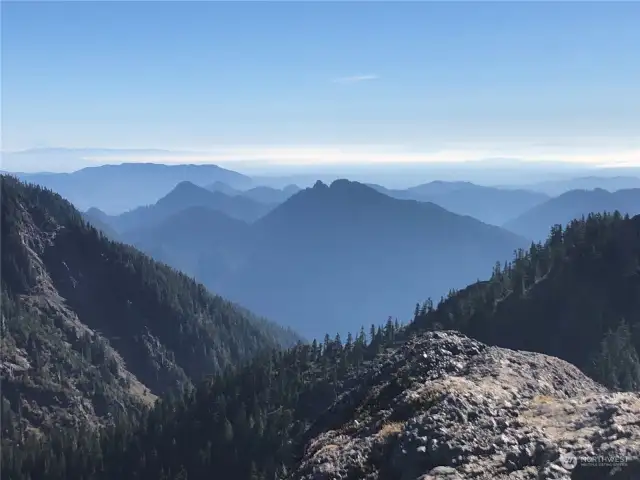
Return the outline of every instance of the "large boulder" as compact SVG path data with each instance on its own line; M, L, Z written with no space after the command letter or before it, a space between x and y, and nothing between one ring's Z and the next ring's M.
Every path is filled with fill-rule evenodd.
M547 355L490 347L455 332L429 332L379 356L359 378L311 428L312 438L307 439L304 456L290 479L313 480L378 479L409 480L488 478L533 479L598 478L640 478L640 395L632 393L614 393L590 379L569 363Z

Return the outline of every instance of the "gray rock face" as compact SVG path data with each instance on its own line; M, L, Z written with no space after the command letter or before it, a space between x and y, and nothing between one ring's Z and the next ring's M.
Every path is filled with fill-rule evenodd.
M592 381L571 364L542 354L489 347L455 332L429 332L379 356L355 386L343 392L330 411L316 422L297 470L289 477L293 480L330 480L363 479L406 480L507 478L511 479L640 478L640 395L632 393L614 393ZM323 431L320 425L331 425Z

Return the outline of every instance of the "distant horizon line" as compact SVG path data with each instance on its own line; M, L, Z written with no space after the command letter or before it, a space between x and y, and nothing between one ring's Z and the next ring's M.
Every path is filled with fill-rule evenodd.
M497 148L492 145L480 145L473 148L425 148L419 149L395 145L347 145L321 146L295 145L239 146L223 145L207 150L152 148L54 147L37 147L18 150L0 150L3 160L2 170L17 173L71 173L86 168L110 165L137 164L174 165L215 165L229 169L300 170L304 171L321 170L369 169L444 168L545 168L600 169L640 167L640 149L633 148L617 151L610 150L584 153L573 151L559 153L549 152L550 146L537 144L538 149L518 148Z
M422 163L410 162L397 162L366 164L361 163L345 164L323 164L277 165L248 161L237 161L232 164L224 163L200 162L196 163L167 163L148 161L128 161L116 163L91 164L76 168L65 170L21 170L1 168L0 173L7 174L42 175L72 174L83 170L106 167L113 167L129 165L151 165L169 167L215 167L244 173L242 168L233 167L262 167L277 176L285 175L308 174L337 175L351 173L357 173L364 169L372 172L376 170L385 170L391 167L401 170L421 170L430 168L437 169L447 168L452 169L468 167L474 170L484 168L507 168L528 170L543 167L566 167L571 172L590 172L620 170L640 170L640 165L600 165L580 164L558 161L554 162L546 161L535 162L529 161L523 161L515 165L507 165L499 162L519 161L516 159L484 159L465 162L426 162Z

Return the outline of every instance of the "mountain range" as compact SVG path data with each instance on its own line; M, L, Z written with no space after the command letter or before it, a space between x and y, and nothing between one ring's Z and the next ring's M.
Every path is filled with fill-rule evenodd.
M298 178L302 185L312 185L314 175L306 174L299 178L295 176L261 176L251 177L214 165L168 165L149 163L125 163L117 165L106 165L84 168L72 173L16 173L18 177L60 193L80 210L96 208L114 217L134 209L154 204L183 181L231 196L244 197L271 207L281 203L301 189L292 183ZM455 213L472 216L486 223L501 226L551 198L571 190L600 188L612 192L623 189L640 188L640 180L633 169L622 169L619 176L586 176L541 182L520 186L485 186L463 181L434 181L412 187L401 189L369 183L374 189L398 199L408 199L435 203ZM22 160L35 156L41 164L45 164L43 159L79 155L98 156L132 153L128 151L53 149L34 150L11 153L11 166L19 165ZM168 152L150 150L133 153L162 156ZM314 178L338 179L339 175L318 175Z
M223 478L250 480L493 478L550 479L634 479L640 472L640 405L636 391L640 389L640 217L594 214L553 229L546 241L516 252L507 263L496 262L492 273L438 301L415 305L413 318L405 326L393 321L310 343L297 343L298 337L205 290L203 286L131 248L109 240L85 222L80 213L54 193L2 177L2 476L13 480L210 479L212 471ZM390 260L402 261L404 269L387 288L403 289L403 275L419 262L412 233L420 233L424 250L469 263L485 251L484 243L514 235L427 203L392 199L361 184L342 180L302 191L247 228L256 230L268 245L272 231L286 230L293 238L275 253L301 245L299 239L339 253L346 244L359 246L364 260L378 258L360 242L380 232L380 223L391 226L378 238L383 246L407 248L399 255L390 250ZM302 315L310 316L333 298L320 289L313 291ZM475 251L459 236L474 225ZM353 264L346 260L340 273L348 279ZM380 285L365 285L375 295L386 295ZM314 273L320 262L300 266ZM327 268L334 284L342 280ZM229 221L216 211L214 221ZM326 320L317 329L334 327ZM610 460L594 466L593 458ZM190 217L213 211L205 208Z
M191 207L203 207L223 213L229 217L248 222L252 222L263 216L274 207L261 203L241 195L230 195L217 191L212 191L188 181L184 181L175 186L170 192L151 205L136 208L116 216L110 216L97 209L89 209L85 214L90 218L95 218L96 222L107 225L120 234L133 230L151 227L162 222L171 216Z
M404 317L411 313L406 307L426 294L435 297L446 294L451 287L459 287L487 274L496 258L508 258L515 249L528 246L527 240L497 227L488 225L470 217L460 216L432 203L394 199L358 182L339 180L329 186L321 182L297 193L250 225L202 208L185 210L148 229L129 230L122 238L158 259L193 276L213 290L269 318L273 318L311 338L330 332L341 332L378 322L389 315Z
M223 182L216 182L205 187L212 191L218 191L231 196L243 196L264 204L271 204L275 205L283 202L302 189L296 185L288 185L282 188L275 188L263 185L254 187L244 191L235 189Z
M187 181L199 185L207 185L220 180L230 186L248 188L252 182L250 178L234 171L225 169L215 165L167 165L151 163L124 163L116 165L105 165L84 168L70 173L20 173L12 174L23 180L51 189L70 201L80 210L86 210L95 207L109 214L118 214L142 206L154 203L181 182Z
M534 207L515 218L505 223L503 227L522 236L538 241L545 239L548 235L552 226L557 224L565 225L572 220L593 213L599 213L619 211L623 214L634 215L640 213L640 188L619 190L613 193L601 188L592 190L572 190L550 199Z
M452 182L434 181L429 183L401 190L393 189L388 189L380 185L369 185L374 189L391 197L435 203L452 212L471 216L489 224L500 225L514 218L525 211L548 200L549 196L543 193L520 189L510 189L482 186L467 182Z
M578 176L571 178L555 180L551 180L529 184L519 187L529 190L544 193L550 196L557 196L562 194L571 190L586 190L603 189L612 192L624 189L633 189L640 188L640 179L637 168L631 168L631 174L612 176L598 176L594 175L586 176ZM620 168L616 170L624 170L626 169ZM504 187L508 189L514 187Z

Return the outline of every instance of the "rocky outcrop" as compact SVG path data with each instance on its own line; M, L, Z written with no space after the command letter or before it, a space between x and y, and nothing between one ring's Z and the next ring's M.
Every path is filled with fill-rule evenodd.
M320 480L372 479L409 480L488 478L530 479L601 478L640 478L640 395L631 393L614 393L597 384L567 362L541 354L490 347L455 332L429 332L379 356L354 386L345 390L330 410L311 427L301 462L290 479Z

